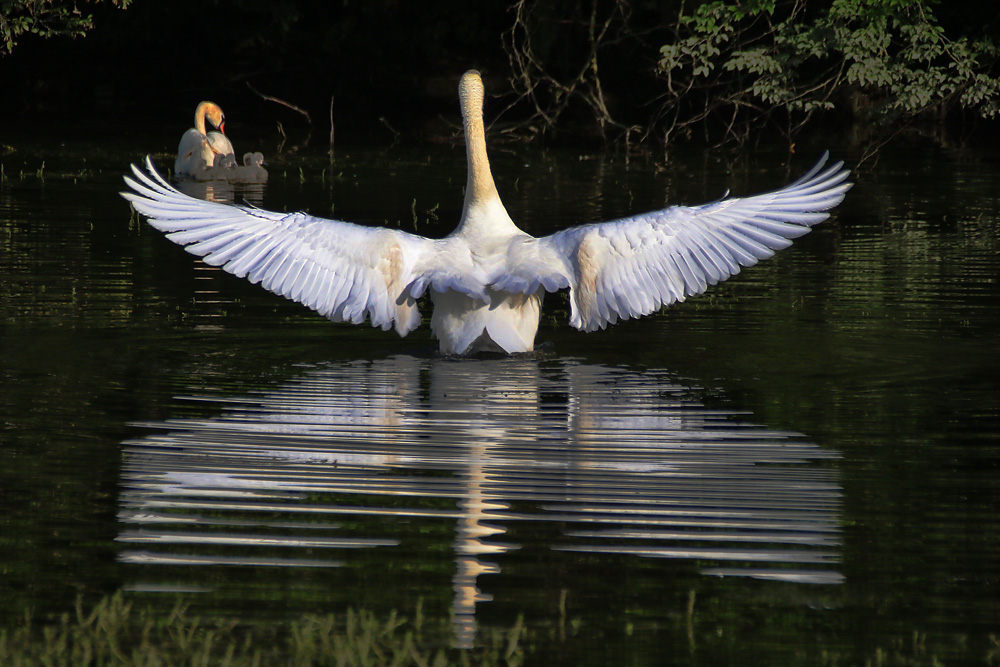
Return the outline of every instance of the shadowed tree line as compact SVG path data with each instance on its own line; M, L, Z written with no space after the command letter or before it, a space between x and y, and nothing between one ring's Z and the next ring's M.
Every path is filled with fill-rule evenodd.
M0 27L3 39L0 72L7 91L3 114L12 119L106 116L120 122L187 117L200 98L213 98L247 122L271 122L277 118L325 136L331 115L357 133L412 132L438 117L455 117L455 82L471 66L483 71L491 95L488 114L511 136L559 135L665 146L687 140L740 144L766 136L794 137L808 130L857 132L857 140L875 145L907 127L933 132L987 128L1000 109L1000 12L977 0L642 0L516 0L506 3L372 1L316 3L282 0L260 3L244 0L100 1L0 0Z

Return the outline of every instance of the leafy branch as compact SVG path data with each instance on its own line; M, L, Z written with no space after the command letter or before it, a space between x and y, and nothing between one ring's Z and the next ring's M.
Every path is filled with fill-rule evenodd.
M527 105L530 126L549 133L571 113L589 113L603 138L662 142L664 146L698 136L711 143L745 143L774 130L789 141L821 120L852 128L862 140L876 145L908 127L921 124L939 126L945 119L993 118L1000 114L1000 50L991 40L949 35L931 10L937 0L683 0L677 4L646 3L635 0L516 0L510 7L512 19L504 38L516 104Z
M677 39L661 47L657 69L668 91L658 113L664 122L663 142L716 118L724 122L724 140L745 141L752 132L773 121L790 139L819 114L836 110L860 124L891 132L922 117L942 118L953 108L974 112L984 118L994 118L1000 110L1000 79L996 74L999 51L990 41L950 40L934 17L928 0L834 0L824 10L807 12L806 0L778 4L775 0L713 0L678 18Z
M21 35L34 34L44 38L59 36L80 37L93 28L93 16L79 9L78 3L71 0L0 0L0 56L10 54ZM131 0L106 0L116 7L124 9L130 4ZM97 3L103 0L85 0L89 3Z

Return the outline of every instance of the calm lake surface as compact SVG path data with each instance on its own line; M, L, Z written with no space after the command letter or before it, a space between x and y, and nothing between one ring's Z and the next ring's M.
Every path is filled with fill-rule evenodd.
M471 648L490 630L525 623L521 649L526 664L864 664L888 656L901 664L989 664L1000 648L1000 162L995 154L900 141L854 174L856 185L832 218L775 258L660 314L585 335L566 326L566 299L549 296L534 358L457 360L438 357L426 326L404 339L366 326L338 325L196 260L138 219L118 195L127 166L148 152L166 170L177 138L165 134L112 140L1 136L0 229L0 624L16 625L29 609L47 619L114 592L168 610L181 598L197 613L263 623L359 608L444 619L451 629L443 644ZM532 234L657 208L776 188L808 168L826 146L798 147L796 155L764 151L731 165L694 150L663 163L647 157L553 151L532 145L498 145L491 148L498 187L513 218ZM466 171L461 144L431 143L280 155L264 144L272 179L264 188L203 189L199 195L443 236L458 220ZM832 146L834 156L855 164L860 154Z

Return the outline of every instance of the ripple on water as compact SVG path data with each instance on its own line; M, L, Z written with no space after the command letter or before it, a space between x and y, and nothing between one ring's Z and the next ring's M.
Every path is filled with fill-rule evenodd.
M841 490L834 467L819 464L837 456L798 435L748 424L739 415L702 406L691 391L663 373L643 373L566 361L544 362L512 359L457 362L401 356L377 361L337 363L311 368L271 391L239 397L188 396L188 400L219 405L216 416L138 424L149 434L125 443L120 515L121 561L142 565L336 567L346 550L396 549L402 543L385 521L417 518L454 524L451 547L456 563L456 614L473 613L477 578L483 571L500 572L499 565L478 560L484 554L501 554L519 546L502 540L511 525L529 522L542 528L548 548L558 551L689 560L704 574L827 584L839 582ZM188 582L169 577L163 567L146 568L132 587L143 590L205 584L189 569Z

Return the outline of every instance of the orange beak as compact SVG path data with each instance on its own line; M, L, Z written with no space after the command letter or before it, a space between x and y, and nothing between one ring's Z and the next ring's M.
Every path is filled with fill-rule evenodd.
M222 121L221 123L220 121L219 129L222 134L225 134L224 129L224 121Z

